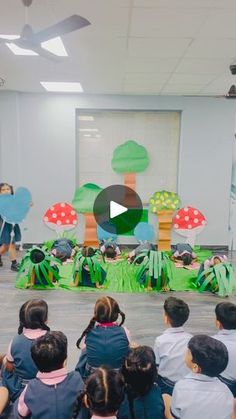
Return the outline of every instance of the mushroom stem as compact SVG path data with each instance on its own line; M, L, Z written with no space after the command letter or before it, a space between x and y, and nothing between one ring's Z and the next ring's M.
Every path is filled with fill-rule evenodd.
M159 251L166 250L170 250L171 248L171 229L172 225L173 211L171 210L163 210L161 211L157 211L158 218L159 224L158 248Z
M189 244L193 249L195 244L196 235L193 229L191 232L190 231L186 238L186 241L185 242Z
M94 216L93 213L84 213L85 219L85 227L84 242L84 246L89 246L98 247L99 245L97 235L97 224Z

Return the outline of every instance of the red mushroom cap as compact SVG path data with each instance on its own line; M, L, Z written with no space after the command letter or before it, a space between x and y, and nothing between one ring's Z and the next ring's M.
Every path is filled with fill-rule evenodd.
M206 219L202 213L197 209L192 207L187 206L182 208L178 211L173 219L173 224L175 229L178 230L190 230L194 229L198 227L204 227L206 224Z
M74 228L77 224L78 220L77 215L75 210L70 204L62 202L58 202L60 203L56 203L49 208L47 210L44 215L43 219L46 225L50 228L56 230L60 229L61 230L69 230Z

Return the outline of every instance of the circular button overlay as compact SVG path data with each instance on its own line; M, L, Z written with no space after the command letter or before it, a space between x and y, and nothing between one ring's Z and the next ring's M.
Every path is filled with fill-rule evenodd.
M114 234L114 230L116 230L116 234L120 235L125 234L133 230L142 218L143 208L141 200L138 194L130 188L122 185L111 185L100 192L94 203L93 212L98 225L108 232Z

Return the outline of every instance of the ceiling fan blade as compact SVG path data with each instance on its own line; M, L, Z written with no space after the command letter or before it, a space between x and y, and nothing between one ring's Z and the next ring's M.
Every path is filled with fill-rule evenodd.
M39 56L44 58L55 62L59 62L62 61L63 57L61 57L52 53L51 52L44 49L39 46L35 47L32 50L38 54Z
M87 26L91 23L86 19L78 15L72 15L64 20L37 33L35 35L37 42L41 43L56 37L75 31Z

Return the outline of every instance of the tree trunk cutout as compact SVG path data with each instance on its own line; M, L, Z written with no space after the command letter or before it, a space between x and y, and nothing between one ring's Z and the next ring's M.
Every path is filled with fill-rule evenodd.
M172 220L174 212L175 211L169 210L163 210L161 211L157 211L158 218L159 224L159 231L158 250L161 251L167 251L171 250L171 236Z
M84 242L84 246L88 246L97 247L99 246L99 244L97 236L97 224L94 216L93 213L84 213L85 221L85 225Z

